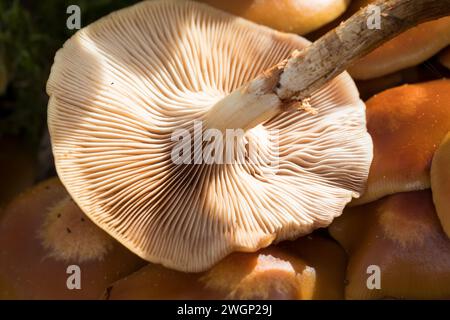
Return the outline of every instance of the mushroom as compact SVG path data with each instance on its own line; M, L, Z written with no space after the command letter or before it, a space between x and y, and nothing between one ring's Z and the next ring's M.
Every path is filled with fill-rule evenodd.
M58 179L54 178L39 184L13 200L5 209L0 222L0 298L5 299L96 299L106 286L138 269L143 265L143 261L130 252L90 221L73 202ZM80 272L80 282L72 281L70 276L76 272ZM81 289L70 287L79 284ZM80 267L77 271L70 266Z
M450 299L450 240L443 231L439 223L433 204L430 190L412 192L395 194L373 203L367 205L346 209L343 215L334 221L329 228L331 234L346 250L349 254L349 261L347 269L347 285L345 291L346 299L373 299L390 298L423 299ZM379 277L378 287L371 287L378 282L370 278L371 276Z
M165 268L161 266L150 264L137 272L120 280L108 287L104 294L104 298L113 300L134 299L309 299L342 299L344 290L344 280L346 261L345 252L334 242L320 236L314 235L303 238L291 243L283 243L281 247L272 246L255 253L234 253L228 256L208 271L198 274L183 273Z
M307 41L295 35L280 33L195 2L163 1L148 1L114 13L87 27L71 38L57 54L48 83L49 103L49 126L58 174L75 201L94 222L142 258L181 271L203 271L233 251L255 251L275 241L295 238L327 225L340 213L345 204L363 188L370 162L372 145L366 130L364 106L350 77L344 73L313 95L309 101L316 113L286 111L259 125L251 111L235 109L239 96L227 95L291 53L308 45ZM177 128L189 128L198 118L211 128L250 128L240 139L256 145L258 158L241 164L222 164L176 165L170 155L174 146L171 135ZM254 102L260 104L273 98L267 95ZM279 163L275 166L270 163L274 158Z
M431 57L445 47L450 44L450 16L435 20L423 23L399 35L360 59L349 68L348 71L354 79L365 80L378 77L409 67L419 64Z
M450 47L448 47L442 51L439 55L439 62L444 66L449 69L450 69Z
M56 55L47 87L49 97L48 121L58 174L75 201L94 222L138 255L149 261L182 271L205 271L232 251L255 251L274 242L298 237L330 223L352 197L357 197L365 182L372 155L372 144L365 127L364 106L350 77L343 71L354 59L417 22L448 14L450 10L448 3L428 0L377 2L385 17L395 16L399 19L383 18L384 33L368 29L365 23L370 12L362 10L338 28L311 45L299 36L280 33L195 2L165 1L144 2L112 14L85 28L72 37ZM204 161L203 145L207 145L206 159L222 159L223 151L205 142L219 141L229 131L243 133L231 139L245 155L240 161L221 163ZM171 156L180 152L184 155L181 162L174 161ZM232 161L237 159L232 150Z
M208 4L217 8L245 18L249 20L281 31L294 33L302 35L317 29L339 17L348 7L350 0L321 0L320 3L303 0L279 0L275 1L269 0L246 0L240 1L218 0L196 0Z
M450 131L444 139L436 151L433 158L431 168L431 187L433 195L433 199L440 222L446 234L450 237Z
M362 197L353 201L352 205L367 203L393 193L425 189L430 187L430 170L432 158L437 147L450 128L450 80L444 79L411 85L405 85L387 90L373 97L366 102L367 110L367 126L374 143L374 155L367 182L367 188Z

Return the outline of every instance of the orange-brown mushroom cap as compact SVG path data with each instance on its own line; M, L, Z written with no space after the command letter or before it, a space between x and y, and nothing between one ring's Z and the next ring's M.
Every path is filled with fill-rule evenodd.
M346 299L356 299L404 298L411 299L437 299L450 298L450 240L443 231L439 223L433 204L430 190L405 193L399 193L370 204L349 209L328 228L334 238L343 245L349 254L349 263L347 269L347 276ZM379 267L379 288L370 287L377 281L368 278L372 275L377 276L371 266Z
M143 261L129 251L92 223L72 201L58 179L54 178L43 182L13 200L6 208L0 222L0 298L7 299L96 299L108 284L129 274L143 265ZM68 285L69 278L74 271L67 268L74 265L79 267L81 289L71 289Z
M447 235L450 237L450 131L443 140L433 157L431 169L431 185L433 196L433 200L436 207L436 210L442 226Z
M242 17L252 21L281 31L294 33L302 35L317 29L326 24L332 21L343 13L348 7L350 0L317 0L313 1L305 0L243 0L239 1L221 0L197 0Z
M284 243L279 247L270 247L255 253L233 253L221 261L210 270L199 274L185 273L171 270L158 265L150 264L137 272L113 284L105 291L104 298L114 300L119 299L342 299L344 290L344 278L346 262L346 255L336 242L314 235L303 238L291 243Z
M379 77L402 69L416 65L426 60L450 44L450 17L445 17L439 19L423 23L415 27L408 30L382 45L353 64L348 70L352 77L363 80Z
M366 191L361 198L353 200L352 204L366 203L380 198L386 195L400 192L418 190L429 188L430 184L430 168L434 152L443 138L450 129L450 80L444 79L411 85L405 85L387 90L373 97L366 102L367 112L368 131L372 137L374 146L374 155L367 183Z
M149 261L184 271L204 271L233 251L255 251L275 241L296 238L328 225L334 217L340 215L344 206L363 189L372 156L372 143L366 129L364 105L351 78L344 72L313 95L310 101L317 114L302 112L284 112L246 132L242 139L254 143L259 150L257 159L229 164L176 164L170 156L176 144L170 137L176 129L191 128L194 121L203 120L216 103L289 55L293 50L305 47L309 42L296 35L282 33L250 22L200 3L184 1L146 1L112 14L81 30L68 41L56 56L47 87L49 96L48 121L58 174L74 200L93 221L135 253Z

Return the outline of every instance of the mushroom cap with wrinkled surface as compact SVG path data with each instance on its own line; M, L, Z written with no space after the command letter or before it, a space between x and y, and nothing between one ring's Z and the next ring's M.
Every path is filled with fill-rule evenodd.
M327 225L342 212L343 206L362 191L372 156L372 141L366 130L365 107L351 78L344 72L313 95L310 102L317 114L305 112L284 112L246 132L243 138L257 146L257 157L251 161L229 164L175 164L170 157L175 144L170 135L178 128L191 128L194 120L203 120L208 111L217 101L285 58L294 50L306 47L310 43L297 35L281 33L198 3L175 1L148 1L113 13L77 32L57 53L47 86L49 96L48 121L58 175L75 201L93 221L127 247L146 260L182 271L205 271L232 251L255 251L275 241L295 238Z

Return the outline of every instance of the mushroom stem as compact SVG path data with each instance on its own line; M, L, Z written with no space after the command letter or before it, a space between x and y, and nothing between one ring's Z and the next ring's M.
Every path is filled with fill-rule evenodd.
M281 112L299 105L302 101L329 81L344 71L356 60L400 33L422 22L439 18L450 14L450 0L379 0L360 10L350 18L301 51L294 51L291 56L272 67L242 87L236 90L213 106L208 113L205 120L206 126L220 130L241 128L247 130ZM379 18L379 23L372 23Z

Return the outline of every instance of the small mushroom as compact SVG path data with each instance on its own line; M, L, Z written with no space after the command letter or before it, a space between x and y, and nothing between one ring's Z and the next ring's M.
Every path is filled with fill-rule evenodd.
M445 17L439 19L423 23L413 28L408 30L382 45L357 61L348 70L353 78L363 80L379 77L399 70L419 64L432 56L450 44L450 17Z
M315 30L332 21L341 15L348 7L350 0L321 0L320 3L303 0L243 0L239 1L219 0L196 0L242 17L252 21L281 31L294 33L302 35Z
M450 266L450 242L442 231L436 216L429 190L392 195L379 201L362 206L346 209L342 217L336 220L329 228L331 234L346 250L350 256L347 272L348 285L346 289L346 298L353 299L406 298L416 299L431 298L445 298L450 296L450 277L448 273ZM367 270L371 266L376 266L380 268L381 289L369 289L367 285L370 274Z
M329 227L330 234L349 252L349 263L347 269L347 280L348 284L345 290L346 299L374 299L389 298L412 299L450 299L450 240L443 231L439 223L433 204L430 190L425 190L392 195L374 203L349 209Z
M158 265L150 264L137 272L111 285L104 293L104 298L113 300L132 299L339 299L343 298L346 256L342 249L334 242L319 236L310 236L291 243L283 243L281 247L270 247L255 253L233 253L224 259L207 272L196 274L190 274L174 271Z
M448 47L442 51L439 55L439 62L444 66L449 69L450 69L450 47Z
M431 187L433 195L433 199L439 219L444 230L450 238L450 131L444 139L436 151L433 158L431 168Z
M285 106L274 91L282 60L295 51L286 71L296 67L296 50L308 46L309 42L298 36L275 31L196 2L164 1L147 1L114 13L77 32L56 55L47 87L49 96L48 121L58 174L74 200L94 222L131 250L146 260L182 271L204 271L233 251L255 251L275 241L296 238L328 225L352 197L357 197L365 182L372 155L372 144L365 126L365 108L351 79L345 72L311 95L309 104L290 99ZM198 119L204 124L203 130L245 130L237 142L255 145L259 157L232 164L204 163L174 163L171 154L175 146L172 135L175 130L185 128L190 133ZM292 92L293 76L299 81L298 73L285 72L278 89ZM293 104L310 111L285 109Z
M367 108L367 126L374 143L374 155L368 178L366 191L361 198L353 200L352 205L370 202L389 194L425 189L430 187L430 170L432 158L437 147L450 128L450 80L443 79L412 85L405 85L387 90L373 97L366 102Z
M143 265L143 261L133 254L96 226L87 218L71 199L58 179L54 178L43 182L13 200L5 209L0 222L0 298L5 299L93 299L98 298L105 286L131 273ZM79 272L79 281L69 277L75 272ZM68 268L72 266L80 267L78 271Z

